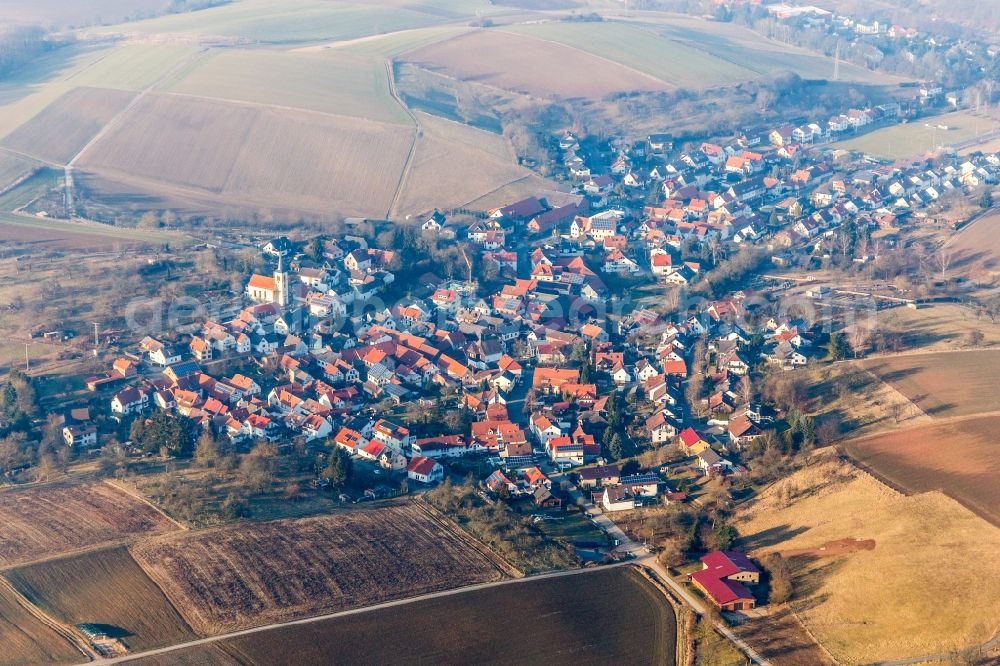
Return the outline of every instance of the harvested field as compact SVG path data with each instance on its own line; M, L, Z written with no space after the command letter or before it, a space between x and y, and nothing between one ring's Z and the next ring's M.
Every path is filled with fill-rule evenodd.
M642 23L625 21L528 23L505 27L504 30L572 47L650 75L672 86L699 89L732 84L791 70L806 78L831 78L833 73L833 60L807 51L770 41L748 30L733 25L680 17L663 18L662 15L647 15L648 20ZM874 82L883 81L889 77L857 67L841 66L841 79Z
M220 202L249 207L295 208L347 215L385 214L394 191L415 131L411 128L301 111L281 110L163 94L149 94L129 114L128 122L123 122L86 153L80 166L112 180L137 181L136 190L157 193L172 185L184 187Z
M2 142L2 146L48 161L61 164L69 161L116 115L129 103L134 95L125 91L84 87L75 89L63 95L28 122L7 136Z
M477 590L285 628L265 631L219 642L235 663L263 666L285 663L363 664L434 664L445 666L488 663L527 666L552 666L612 663L674 665L677 620L662 593L631 568L619 567ZM194 663L184 650L155 659L140 659L136 664ZM392 640L385 640L385 627L392 627Z
M481 83L538 97L585 98L600 98L615 92L664 90L669 87L659 80L635 70L564 45L498 31L476 31L456 38L430 45L408 54L406 60L416 65L466 81Z
M52 560L11 570L4 574L19 592L37 606L63 624L73 625L88 623L100 625L111 636L120 638L132 651L150 649L192 639L196 637L164 595L133 560L125 546L111 549L94 551L81 555Z
M582 50L652 76L672 86L690 88L704 88L754 79L758 74L745 66L718 58L710 53L675 40L665 38L639 26L618 22L587 23L583 22L562 22L519 25L503 28L512 32Z
M397 203L397 210L402 213L417 214L439 207L455 207L462 206L508 184L527 178L535 185L539 179L528 170L517 165L511 147L503 137L419 112L417 116L424 131L418 139L409 169L404 178L401 194Z
M144 541L133 548L133 555L199 633L211 634L328 611L342 610L474 583L498 580L512 573L509 567L435 511L421 504L407 503L366 511L285 521L241 525Z
M139 176L144 176L218 192L224 188L259 112L255 108L159 95L149 95L141 100L113 130L88 150L79 164L83 168L109 168Z
M847 442L844 447L848 454L894 484L911 492L940 490L1000 527L1000 443L996 435L1000 426L1000 415L948 420L948 422L892 432Z
M847 664L869 663L944 652L987 640L997 631L1000 614L1000 561L994 556L1000 546L1000 531L939 491L909 496L900 494L854 466L823 454L814 464L765 489L758 498L738 508L734 521L744 544L756 557L768 552L813 549L844 539L874 540L875 547L830 557L801 556L789 558L794 573L792 611L839 662ZM938 575L915 576L915 572L942 572Z
M1000 350L969 350L969 351L911 354L870 359L861 362L862 366L904 395L927 415L937 418L969 415L1000 410L1000 395L995 390L995 378L1000 369Z
M390 94L387 71L383 60L350 55L342 52L296 53L261 50L220 51L204 60L171 86L170 91L184 94L306 109L390 123L413 124L404 110Z
M167 532L177 528L174 524L150 506L107 484L94 483L85 485L56 484L0 492L0 567L15 565L137 535Z
M0 639L4 645L0 654L0 664L12 666L19 664L39 664L78 663L85 658L69 641L29 612L18 602L15 594L4 585L0 584Z

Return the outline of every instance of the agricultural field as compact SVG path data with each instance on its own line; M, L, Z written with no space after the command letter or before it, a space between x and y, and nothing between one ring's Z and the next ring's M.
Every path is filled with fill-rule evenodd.
M0 149L0 191L2 191L33 170L40 165L32 159L15 154L6 152Z
M279 0L242 0L192 13L167 15L148 20L88 30L96 34L127 34L170 35L180 39L244 43L287 44L354 39L366 36L434 25L475 16L475 6L487 10L489 6L486 2L467 2L468 8L458 7L454 13L445 8L401 3L391 7L374 3L327 2L320 0L304 0L297 2L295 12L287 12L287 5Z
M0 568L16 565L130 537L168 532L177 529L175 524L150 506L107 484L59 484L0 491Z
M877 325L881 329L894 331L900 333L901 349L925 352L948 351L969 346L972 333L979 332L983 336L981 346L1000 346L1000 321L995 323L986 317L981 317L968 308L956 304L944 303L935 303L916 309L901 307L878 312Z
M988 640L997 628L984 619L1000 617L1000 563L994 555L1000 544L1000 530L938 491L905 496L833 455L818 455L813 464L768 487L755 499L738 507L734 520L743 544L754 557L776 551L787 555L793 571L793 596L790 607L800 621L841 664L862 664L945 652ZM828 544L854 544L858 547L829 548Z
M145 181L147 190L159 195L166 185L180 186L216 202L258 207L286 207L347 215L384 214L394 193L414 132L412 128L307 112L256 107L164 94L150 94L130 111L127 121L118 125L85 153L79 168L128 183Z
M584 571L579 574L498 586L403 604L321 621L254 633L216 643L233 660L221 662L260 665L291 662L342 664L372 663L461 665L473 663L516 664L523 666L567 666L588 663L620 663L674 666L677 621L663 594L630 567ZM185 650L155 658L137 660L136 664L196 663ZM385 640L385 627L392 627L392 640Z
M1000 444L996 436L1000 422L1000 416L985 416L950 420L946 423L933 424L871 436L846 442L843 448L850 456L897 486L912 492L940 490L991 522L1000 526L1000 454Z
M69 641L29 612L18 600L16 594L8 587L0 582L0 635L3 641L3 649L0 653L0 664L8 665L23 664L72 664L80 662L85 658Z
M43 54L0 82L0 139L31 119L74 87L68 83L68 79L108 55L113 49L106 46L78 43L71 46L65 46Z
M41 24L46 26L69 27L98 23L102 21L118 21L145 15L164 10L167 3L162 0L91 0L83 4L77 0L37 0L27 3L16 0L0 0L0 16L6 21L29 24Z
M341 52L359 56L374 56L382 59L403 54L427 45L469 32L471 28L461 25L444 25L362 37L357 39L305 46L297 48L292 52Z
M755 617L751 620L734 628L735 633L766 659L777 666L831 666L835 663L809 635L789 607L770 608L767 617ZM744 664L741 653L739 664Z
M511 145L502 136L422 113L416 113L421 129L408 170L404 176L395 211L407 213L417 213L439 207L459 207L520 179L532 179L534 185L538 180L530 170L517 166Z
M595 23L579 22L556 22L525 24L503 27L507 31L580 49L654 77L673 87L700 89L736 83L788 70L797 72L805 78L831 78L833 73L832 60L812 53L771 42L748 31L730 27L720 28L714 23L682 19L675 23L662 19L641 23L608 21ZM842 64L841 79L876 82L885 78L859 68L851 67L845 69Z
M86 67L67 76L65 82L77 86L87 86L135 91L140 91L163 79L175 69L195 58L199 51L196 47L180 44L131 44L127 43L116 47L100 57Z
M109 635L120 639L134 652L197 638L164 595L133 560L125 546L106 550L98 550L75 556L47 561L10 570L4 574L19 593L59 622L68 625L90 623L102 626Z
M240 525L143 541L132 549L133 556L199 633L211 634L328 611L336 611L476 583L499 580L513 573L510 567L433 510L423 505L409 502L373 510L284 521Z
M699 48L663 37L639 25L617 22L579 23L547 23L518 25L502 28L515 33L576 48L656 78L673 87L686 88L706 88L730 84L755 78L757 73L742 65L718 58Z
M966 351L902 355L869 359L859 362L863 367L900 392L925 414L935 418L964 416L1000 410L1000 397L994 389L994 378L1000 369L1000 350L970 350Z
M997 129L1000 125L996 120L964 111L959 111L940 115L921 118L908 123L894 125L869 132L857 137L831 144L830 147L863 152L888 159L900 160L915 158L944 146L949 146ZM948 129L939 129L938 125L947 126Z
M666 84L651 76L569 46L531 38L507 32L479 30L409 52L406 56L407 61L418 66L462 80L488 85L536 97L585 98L601 98L613 92L666 90Z
M948 240L945 251L952 253L948 273L962 275L982 287L992 287L996 285L1000 274L1000 214L991 212L970 223Z
M265 50L216 51L202 60L168 88L172 92L206 97L299 108L384 122L412 125L412 121L390 92L386 67L382 60L351 55L337 51L317 53L295 53Z
M68 162L113 118L124 109L133 96L130 92L84 87L74 89L59 98L31 120L4 138L2 146L44 160L60 164Z
M0 242L9 243L6 247L18 247L41 248L69 252L83 252L99 250L118 251L133 246L144 244L154 244L181 240L180 236L167 235L161 232L114 227L93 223L89 224L0 213Z

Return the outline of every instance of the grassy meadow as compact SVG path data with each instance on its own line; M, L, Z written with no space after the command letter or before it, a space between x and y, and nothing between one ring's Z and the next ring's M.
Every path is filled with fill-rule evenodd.
M961 111L922 118L906 123L883 128L852 138L832 144L832 147L863 152L888 159L901 159L914 158L940 147L967 140L1000 127L996 120Z

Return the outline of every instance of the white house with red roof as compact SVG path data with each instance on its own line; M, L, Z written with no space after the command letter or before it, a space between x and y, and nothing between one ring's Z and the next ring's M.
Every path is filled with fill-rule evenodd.
M421 456L415 456L409 462L407 466L407 478L425 484L436 483L442 481L444 476L444 469L442 465L433 459Z

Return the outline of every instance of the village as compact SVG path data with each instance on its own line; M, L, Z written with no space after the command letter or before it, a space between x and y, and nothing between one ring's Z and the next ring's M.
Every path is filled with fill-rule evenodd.
M418 221L420 235L460 246L469 270L464 279L424 275L400 288L398 248L374 247L360 235L293 241L283 236L260 242L258 250L271 270L250 276L230 318L210 318L192 326L145 336L86 384L118 426L116 444L126 456L191 456L193 441L177 446L161 419L180 419L228 450L247 451L258 445L296 446L319 455L312 489L354 502L422 492L434 485L472 483L485 501L507 503L544 525L581 515L604 530L606 539L574 542L576 555L590 561L622 556L635 535L599 518L671 505L705 507L712 497L746 491L782 455L811 447L825 437L778 394L784 377L846 342L832 330L846 322L814 315L832 295L821 287L807 294L816 311L806 317L774 281L762 277L769 268L819 263L844 250L843 230L851 229L851 262L868 262L948 192L973 198L983 185L996 182L1000 158L987 154L898 167L820 147L829 134L895 120L899 106L850 110L826 123L783 126L679 152L665 135L601 146L568 132L556 136L567 174L578 183L578 201L554 207L534 196L502 207L461 226L439 210ZM715 529L693 584L723 611L751 609L761 600L741 584L757 582L760 572L744 555L730 551L732 530ZM77 451L95 450L111 439L91 416L100 407L67 412L63 440ZM343 466L365 471L366 486L348 488Z

